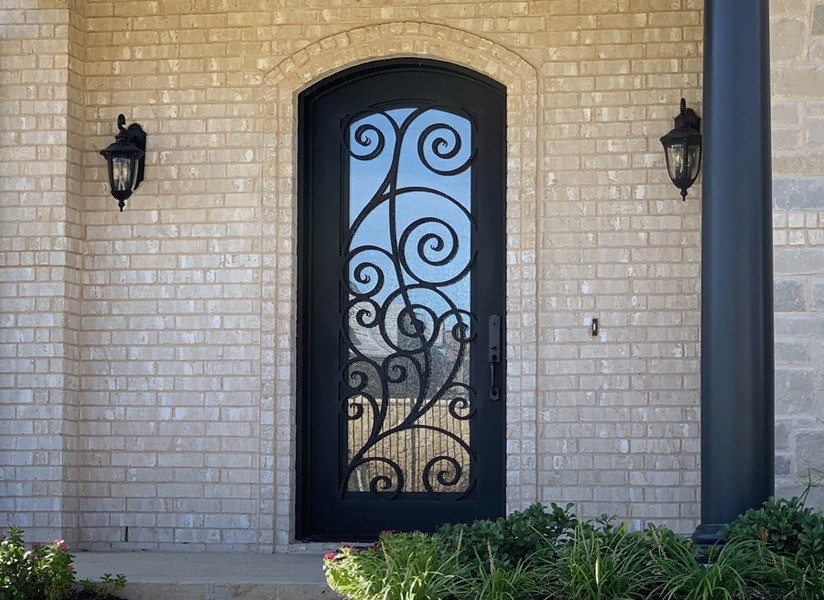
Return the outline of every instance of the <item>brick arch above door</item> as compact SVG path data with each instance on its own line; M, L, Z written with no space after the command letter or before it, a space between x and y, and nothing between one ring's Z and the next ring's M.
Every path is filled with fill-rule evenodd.
M263 392L261 420L262 490L269 497L261 497L261 524L265 523L263 511L272 508L272 541L278 551L294 548L296 375L296 319L297 97L300 91L328 75L357 64L386 58L418 56L443 60L475 70L507 86L507 183L506 204L507 226L507 451L506 498L508 510L521 508L537 500L536 430L537 298L537 229L538 207L537 164L538 98L536 69L516 53L485 38L458 29L430 23L402 22L365 26L316 41L275 66L264 79L265 129L263 183L263 223L261 388ZM269 537L264 529L261 539Z

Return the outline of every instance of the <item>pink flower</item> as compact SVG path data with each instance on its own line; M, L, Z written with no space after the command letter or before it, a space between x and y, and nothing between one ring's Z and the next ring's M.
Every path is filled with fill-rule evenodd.
M335 553L326 553L324 557L325 560L334 560L337 558L337 554Z
M390 535L396 533L396 531L394 530L384 530L380 532L380 535Z
M341 549L347 549L351 548L351 546L347 544L345 544L341 546Z
M41 546L42 545L41 542L35 542L31 545L35 548L37 548Z
M66 570L73 571L75 570L73 566L72 565L68 565Z

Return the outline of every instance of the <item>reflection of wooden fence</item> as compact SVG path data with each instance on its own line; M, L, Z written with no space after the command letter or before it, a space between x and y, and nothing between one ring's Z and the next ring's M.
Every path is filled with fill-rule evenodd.
M465 492L469 483L469 456L458 442L443 433L429 429L414 428L401 430L386 437L369 450L364 458L381 457L394 461L400 468L404 478L404 492L426 492L423 477L425 467L434 457L447 456L457 460L462 472L456 485L444 486L436 480L438 473L445 470L444 481L451 482L455 476L454 466L443 460L436 462L427 481L435 492ZM417 420L416 424L440 429L456 435L466 443L470 443L470 420L455 419L448 410L450 400L441 400ZM377 477L386 476L392 481L392 487L388 491L397 491L397 475L389 465L380 461L369 461L357 468L349 480L348 490L352 492L370 492L370 482ZM368 403L359 396L349 402L363 403L364 411L360 419L348 421L348 443L350 460L358 450L362 448L370 436L372 424L372 414ZM383 429L385 431L400 424L410 413L415 401L410 398L392 398ZM458 414L463 416L468 412L459 410Z

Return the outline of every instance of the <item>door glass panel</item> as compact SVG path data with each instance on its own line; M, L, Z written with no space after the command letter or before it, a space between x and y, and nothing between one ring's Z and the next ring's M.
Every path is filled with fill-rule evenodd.
M476 395L470 385L469 347L475 336L476 322L472 315L470 270L474 260L472 204L473 123L468 115L443 107L431 105L374 110L351 117L345 129L344 188L348 194L348 230L345 234L344 270L341 275L346 305L343 315L342 331L346 347L341 366L342 409L348 460L341 478L342 494L373 493L394 497L403 492L423 492L431 495L465 493L472 487L474 454L470 445L470 427Z

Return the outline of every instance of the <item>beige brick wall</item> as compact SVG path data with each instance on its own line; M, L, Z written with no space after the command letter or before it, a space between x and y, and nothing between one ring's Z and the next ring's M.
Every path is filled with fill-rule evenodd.
M87 92L89 145L85 219L88 248L84 294L84 421L112 427L87 434L95 472L83 494L81 523L91 545L123 547L124 526L130 525L130 546L270 544L265 528L275 529L278 546L288 542L292 461L290 409L293 405L291 361L293 279L284 274L269 287L259 263L271 241L260 189L270 115L264 112L265 73L290 58L298 71L318 56L316 78L344 65L329 47L335 36L371 22L438 23L444 29L421 37L456 38L450 52L423 44L395 45L392 34L378 36L377 48L360 33L349 36L355 61L394 54L429 54L496 71L465 56L478 42L460 39L462 30L488 40L489 65L497 48L519 55L537 75L537 105L522 108L536 128L538 192L524 199L524 215L508 228L515 247L524 236L537 235L534 273L541 283L522 314L525 340L538 339L538 358L521 366L540 383L533 400L510 390L510 423L533 423L531 435L510 441L510 467L521 466L519 494L508 496L512 508L540 499L578 502L586 514L612 513L631 518L663 518L683 531L693 526L696 513L697 443L696 413L697 261L698 198L682 204L662 169L658 136L670 128L679 97L699 100L701 11L679 2L615 3L540 2L391 4L383 2L342 3L228 4L217 12L208 4L87 3ZM128 109L149 130L154 169L126 213L116 215L102 180L102 163L92 154L108 140L116 112ZM288 268L293 250L293 203L272 206L282 264ZM278 373L274 412L266 389L269 368ZM592 341L587 324L592 315L601 318L603 336ZM293 193L291 154L282 163L288 194ZM281 149L293 131L290 122L272 138ZM274 491L278 520L272 525L269 499ZM274 299L275 321L260 323ZM127 448L130 434L146 447ZM270 489L270 460L279 474Z
M80 218L81 150L82 126L78 119L82 82L79 76L82 29L78 27L77 6L70 2L25 0L0 9L0 251L0 340L0 451L3 457L0 466L0 526L18 524L43 537L59 532L72 537L76 516L73 462L76 458L76 412L79 396L77 328L79 324L82 260Z
M541 501L573 501L583 515L611 514L639 522L652 518L686 532L694 528L698 514L698 382L700 195L696 188L683 203L663 170L659 137L672 127L673 110L682 95L700 112L702 15L699 2L656 1L580 3L583 14L573 18L546 14L547 40L541 63L542 87L541 179L539 285L539 377L538 452ZM603 331L597 340L590 337L585 326L592 315L598 317Z
M812 469L824 470L824 335L824 126L824 82L821 77L824 60L824 2L772 2L773 123L774 229L776 293L776 459L777 491L784 495L796 493L804 486L800 483ZM817 489L813 495L817 506L824 506L824 489Z
M301 87L345 65L390 55L425 55L451 60L494 76L508 85L508 234L509 328L508 504L516 509L534 500L575 502L583 515L613 514L639 523L650 518L689 532L698 518L698 383L700 194L696 187L684 203L666 176L658 137L670 129L682 95L701 112L702 3L697 0L549 0L482 2L357 0L81 1L46 3L17 0L0 15L0 190L2 221L0 389L3 462L2 519L70 535L88 549L287 550L291 547L294 458L294 98ZM799 79L816 86L813 5L802 1L775 3L775 32L791 47L803 30L804 51L776 51L776 93L799 94L776 105L776 174L820 178L815 152L815 92L798 90ZM146 180L120 214L108 192L100 149L110 143L120 111L149 132ZM778 315L779 358L792 381L821 383L819 334L787 332L799 318L814 319L815 274L824 272L824 261L803 274L781 274L806 287L804 313ZM799 409L778 402L789 445L778 449L782 485L792 479L810 439L824 430L816 398ZM796 209L777 219L776 243L802 236L811 251L819 232L815 210L804 209L800 228ZM601 336L588 335L591 317L601 319Z

